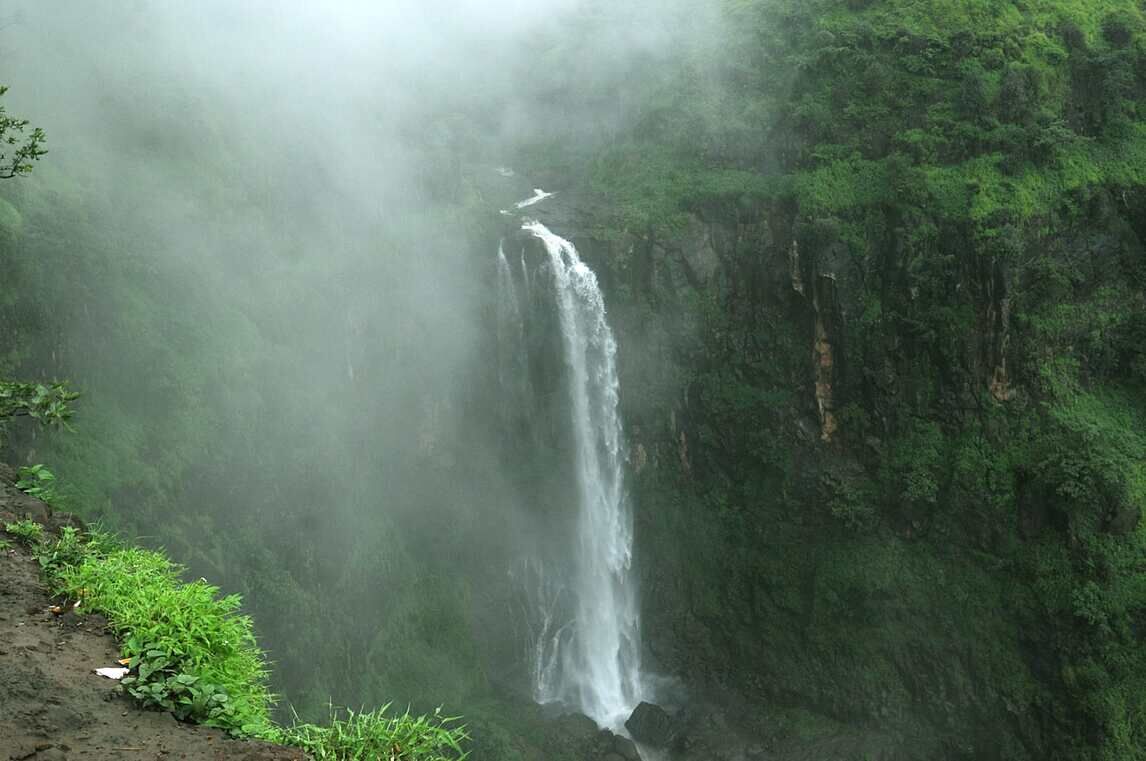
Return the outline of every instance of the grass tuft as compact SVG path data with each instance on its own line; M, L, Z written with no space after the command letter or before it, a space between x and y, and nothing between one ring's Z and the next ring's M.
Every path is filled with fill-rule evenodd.
M390 761L463 761L469 754L461 747L468 737L464 726L457 723L458 717L442 717L439 709L431 716L414 716L407 710L399 715L387 716L390 705L371 712L356 712L348 709L342 717L332 705L329 726L300 723L277 730L274 739L279 742L301 748L309 752L316 761L366 761L376 759Z
M23 520L4 524L4 530L17 539L23 544L29 546L34 546L41 542L43 537L43 527L39 524L30 520Z

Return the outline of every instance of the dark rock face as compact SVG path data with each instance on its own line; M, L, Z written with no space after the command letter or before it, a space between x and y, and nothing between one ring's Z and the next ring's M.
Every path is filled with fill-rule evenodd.
M693 694L727 690L731 700L719 702L747 743L782 757L957 758L968 747L1027 746L1031 757L1045 757L1047 736L1033 703L1017 722L1000 699L1000 694L1036 694L1047 683L1040 669L1026 668L1013 631L1048 632L1046 625L1013 599L1033 599L1035 592L1001 580L990 563L956 561L935 551L935 540L1021 563L1023 542L1060 542L1074 552L1075 516L1087 516L1091 530L1131 542L1142 522L1141 501L1126 498L1129 470L1112 474L1099 463L1119 461L1125 418L1073 416L1071 403L1060 404L1061 421L1050 428L1043 413L1028 404L1051 336L1033 333L1028 320L1048 303L1011 261L987 256L965 261L957 234L944 241L942 254L961 266L925 279L906 270L905 252L894 234L866 244L871 254L861 260L849 255L839 220L808 218L781 203L748 214L698 208L683 229L628 232L576 242L601 280L621 350L622 404L632 455L644 644L665 672L681 677ZM1109 242L1124 222L1095 218L1095 229L1065 239L1042 259L1048 268L1128 257ZM684 735L668 745L680 758L716 758L729 746L699 720L691 702L685 715L671 719ZM1101 418L1112 459L1091 458L1079 432ZM1013 463L999 457L1024 429L1045 432ZM1098 268L1089 276L1111 290L1123 289L1126 274ZM1080 313L1100 313L1115 321L1122 312L1078 297ZM1092 473L1091 486L1073 493L1062 472ZM627 730L643 745L656 743L633 720ZM891 314L934 325L926 336ZM756 718L798 704L806 713ZM1067 334L1055 344L1064 355L1072 350ZM1112 373L1123 365L1094 365L1094 372ZM962 410L983 409L992 415L961 417ZM595 230L592 220L573 225L574 230ZM953 648L964 654L959 660L940 654ZM977 453L968 441L991 442ZM823 755L799 755L813 744ZM881 734L869 738L866 727L879 726ZM1038 647L1052 653L1052 636ZM941 333L951 339L940 345L932 337Z
M580 761L642 761L634 741L606 729L600 729L593 720L582 714L571 713L547 719L547 747L551 754L545 758L576 759Z
M672 744L678 734L677 728L671 716L660 706L646 702L642 702L636 708L624 725L636 741L659 748L667 747Z
M0 492L0 511L10 513L18 519L26 519L35 521L42 524L47 524L52 514L51 508L41 501L12 488L3 488Z
M0 524L20 520L31 520L42 525L50 531L55 532L64 526L84 530L86 525L80 518L68 513L57 512L44 502L19 490L14 487L15 477L8 479L4 473L12 473L11 469L0 470Z
M632 740L615 734L608 730L601 730L597 737L595 744L595 757L604 759L608 761L642 761L635 745Z

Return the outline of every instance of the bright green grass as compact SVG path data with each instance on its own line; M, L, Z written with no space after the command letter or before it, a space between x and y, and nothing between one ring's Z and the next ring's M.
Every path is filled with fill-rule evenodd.
M289 728L276 730L268 739L301 748L309 752L316 761L370 761L374 759L399 759L411 761L460 761L468 756L461 746L467 738L464 728L456 724L457 718L442 717L436 712L433 717L411 715L408 711L398 716L387 716L388 705L376 711L359 713L348 711L345 718L340 718L332 708L330 726L321 727L311 724L297 724Z
M186 583L180 578L185 569L171 562L164 554L123 545L110 535L99 531L83 537L75 529L65 528L55 540L45 537L40 525L27 521L5 526L6 530L32 546L54 593L82 601L82 609L103 614L119 637L132 673L123 681L129 692L143 703L173 712L177 717L226 729L235 734L300 747L320 761L383 759L390 761L460 761L467 756L461 747L469 738L457 719L439 716L386 715L388 706L373 712L347 712L344 719L333 710L329 727L298 723L286 728L274 725L269 715L274 699L267 686L267 664L254 636L250 618L239 614L239 595L219 596L219 590L202 579Z
M170 671L192 677L223 690L229 697L230 713L216 717L190 716L221 727L256 735L268 729L272 697L266 685L266 662L255 640L250 619L237 613L241 599L235 595L219 597L219 590L202 579L187 584L180 580L181 569L160 553L116 544L109 535L96 533L77 556L77 562L60 564L49 578L55 592L82 601L86 609L104 614L121 640L124 658L138 659L153 651L162 651L170 661ZM71 540L64 534L56 546Z
M22 520L12 523L6 523L4 526L4 531L16 538L22 543L28 545L33 545L41 540L43 536L43 528L39 524L29 520Z

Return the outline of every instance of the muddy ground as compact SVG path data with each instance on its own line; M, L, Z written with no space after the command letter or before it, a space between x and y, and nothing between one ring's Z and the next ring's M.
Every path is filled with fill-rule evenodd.
M96 668L117 666L118 651L115 640L105 630L105 623L100 616L54 615L48 609L54 604L40 580L38 564L24 549L0 549L0 760L67 761L114 759L141 761L186 759L193 761L300 761L307 757L295 749L233 740L221 731L178 723L171 714L141 710L125 695L117 683L93 673ZM71 519L51 513L43 504L15 491L0 476L0 523L25 514L50 525Z

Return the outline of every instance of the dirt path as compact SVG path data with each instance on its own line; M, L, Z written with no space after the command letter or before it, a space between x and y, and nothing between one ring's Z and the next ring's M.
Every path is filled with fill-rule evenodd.
M177 760L297 761L307 757L297 750L230 739L221 731L178 723L170 714L139 710L123 693L116 683L92 672L97 667L116 666L117 650L115 640L104 631L104 620L98 616L77 617L73 612L57 618L47 610L52 603L40 581L38 563L22 549L0 550L0 760L67 761L118 759L130 761ZM13 502L31 503L24 495L16 495L0 479L0 520L12 518Z

